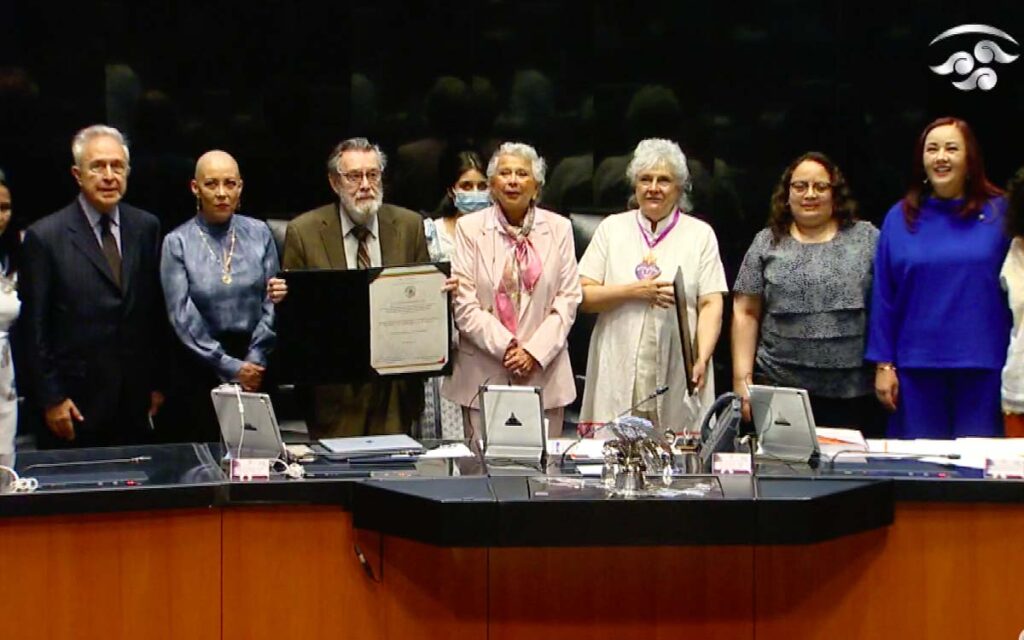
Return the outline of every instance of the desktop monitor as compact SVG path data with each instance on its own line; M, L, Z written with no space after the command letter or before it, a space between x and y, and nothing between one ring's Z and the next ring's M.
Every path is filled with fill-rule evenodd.
M282 439L270 397L264 393L243 392L235 385L223 385L212 390L211 395L227 453L225 458L250 458L289 459Z
M483 385L480 392L481 417L484 435L485 458L515 459L539 462L545 452L546 438L542 393L539 387L526 386Z
M813 414L807 391L802 389L749 384L751 412L760 447L758 452L762 457L788 462L817 463L820 453Z

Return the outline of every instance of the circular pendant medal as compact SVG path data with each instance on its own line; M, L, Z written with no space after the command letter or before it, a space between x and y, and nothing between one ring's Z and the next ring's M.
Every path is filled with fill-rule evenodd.
M638 280L655 279L661 274L661 270L656 263L656 258L651 252L635 267L635 274Z
M226 273L222 275L222 282L225 284L231 284L232 280L232 276L228 273Z

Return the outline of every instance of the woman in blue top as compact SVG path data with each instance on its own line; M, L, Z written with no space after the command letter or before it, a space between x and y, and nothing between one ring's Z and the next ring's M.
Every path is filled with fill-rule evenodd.
M876 362L875 390L880 401L892 412L887 433L892 438L944 438L1001 435L1000 396L1000 371L1005 360L1011 320L1004 293L999 286L999 272L1010 242L1004 231L1005 200L1000 189L987 180L978 143L966 121L942 117L928 125L918 140L914 158L913 179L906 196L889 211L882 226L874 271L875 275L866 359Z
M224 151L209 151L198 160L191 188L197 199L197 215L168 234L164 240L161 258L161 279L171 324L187 353L184 358L180 393L182 413L175 426L175 439L205 441L219 439L219 432L210 397L210 389L222 382L237 382L245 391L258 391L263 385L268 355L274 344L274 307L266 293L267 281L279 271L277 250L268 226L262 221L236 214L243 185L237 162Z

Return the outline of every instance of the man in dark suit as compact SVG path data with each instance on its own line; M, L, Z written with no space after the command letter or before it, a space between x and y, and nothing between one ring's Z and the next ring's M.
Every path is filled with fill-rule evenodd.
M409 210L383 203L382 175L387 160L379 148L364 138L352 138L337 145L329 157L327 164L329 182L340 201L302 214L288 224L282 265L286 269L306 269L315 268L352 269L430 262L421 216ZM388 433L407 433L423 409L423 385L419 377L399 380L381 380L358 385L340 384L315 387L310 390L305 418L312 438Z
M44 410L46 427L38 439L41 447L104 446L149 442L153 417L163 400L157 381L167 332L159 279L160 224L153 215L121 202L130 170L128 149L119 130L96 124L77 133L72 142L74 164L71 171L80 187L80 195L70 205L32 224L25 234L20 286L27 380L34 400Z

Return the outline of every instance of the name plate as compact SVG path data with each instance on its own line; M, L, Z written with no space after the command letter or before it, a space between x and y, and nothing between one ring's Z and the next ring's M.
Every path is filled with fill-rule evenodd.
M712 461L712 472L715 474L744 474L748 475L752 473L750 455L747 453L714 453Z
M986 458L985 467L985 477L996 479L1024 479L1024 457L1009 457L1007 458Z
M268 480L270 476L271 460L264 458L242 458L240 459L232 459L230 467L230 478L233 480L248 481L253 480Z

